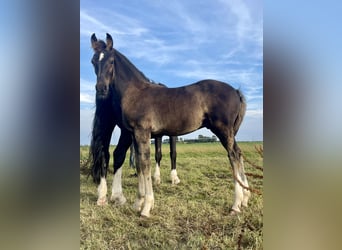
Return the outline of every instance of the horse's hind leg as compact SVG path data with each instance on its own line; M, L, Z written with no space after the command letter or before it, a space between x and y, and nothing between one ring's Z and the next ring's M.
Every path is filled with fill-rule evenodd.
M235 140L234 139L234 144L237 148L236 150L240 152L239 155L241 169L240 174L241 179L242 183L245 187L249 187L246 175L245 174L245 168L244 164L243 159L240 148L238 146ZM243 189L243 198L241 206L246 207L248 206L248 201L251 195L251 193L248 189L244 188Z
M246 176L244 172L243 157L242 159L241 151L236 142L234 137L234 133L232 131L226 135L219 133L217 134L222 144L228 152L228 157L233 170L234 186L234 202L232 208L232 213L241 212L241 206L247 206L248 200L250 196L250 191L242 187L241 184L245 187L248 187L248 182Z
M235 192L234 203L232 207L232 213L239 212L240 212L241 205L242 206L247 207L248 200L250 196L250 191L245 187L249 187L247 179L244 170L243 158L241 152L241 151L236 142L234 136L231 140L230 145L233 144L233 147L230 147L228 153L230 162L233 168L234 181L235 185Z
M161 147L162 145L162 137L158 137L156 138L155 139L155 156L156 166L154 174L154 180L155 184L159 185L161 181L160 172L160 164L162 157Z
M177 158L176 149L176 136L170 136L170 149L171 167L171 172L170 177L171 175L171 180L172 184L176 184L180 183L180 179L178 177L176 169L176 156Z

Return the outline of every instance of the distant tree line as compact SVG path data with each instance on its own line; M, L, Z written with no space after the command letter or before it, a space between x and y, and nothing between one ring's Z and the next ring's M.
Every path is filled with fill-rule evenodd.
M199 135L197 139L185 139L181 137L177 137L176 140L177 143L185 143L183 144L190 143L200 143L213 142L217 142L218 140L218 138L214 135L210 136L212 137L201 135ZM162 142L164 144L169 144L170 142L169 137L167 136L162 137L164 138ZM88 145L80 145L81 148L87 148L90 146ZM154 144L156 140L152 139L150 140L151 144Z
M181 137L177 137L176 141L178 142L176 143L199 143L212 142L216 142L218 141L216 136L214 135L210 137L209 136L199 135L197 139L185 139ZM165 137L167 138L163 139L163 143L167 144L170 143L169 137ZM154 140L153 139L152 144L154 144Z

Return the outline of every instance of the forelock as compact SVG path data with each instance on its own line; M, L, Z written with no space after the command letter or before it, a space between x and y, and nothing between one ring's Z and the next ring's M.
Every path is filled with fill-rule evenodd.
M96 41L93 47L93 48L95 52L99 52L103 51L106 47L106 43L104 41L100 40L98 41Z

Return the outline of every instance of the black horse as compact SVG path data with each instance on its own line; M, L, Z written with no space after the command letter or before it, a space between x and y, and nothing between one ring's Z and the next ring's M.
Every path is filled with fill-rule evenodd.
M203 127L210 129L220 140L227 152L233 171L235 191L234 201L231 212L240 212L241 206L246 206L250 195L247 179L244 172L243 160L240 149L237 144L235 138L244 116L246 109L245 99L241 92L225 83L213 80L204 80L187 86L176 88L164 88L151 83L126 57L113 48L113 41L111 36L107 34L106 43L97 40L95 33L91 37L91 44L94 51L93 63L97 77L96 89L98 98L107 99L110 94L116 108L120 109L122 125L133 134L133 141L137 155L138 187L138 196L134 206L136 210L141 211L141 216L149 217L154 204L154 197L151 178L150 157L150 136L160 136L164 135L175 136L192 132Z
M96 95L96 108L93 122L93 126L90 150L90 157L92 168L92 174L94 182L98 184L102 183L98 191L98 196L97 205L105 205L107 202L106 196L107 192L106 177L110 156L109 149L112 133L116 125L120 126L121 132L118 144L114 152L114 166L115 172L111 200L118 204L122 204L126 202L126 198L124 196L122 191L121 176L122 175L121 168L125 159L126 153L132 142L132 134L122 126L121 115L121 111L117 107L117 103L110 98L103 98ZM177 174L176 167L176 136L170 136L171 175L170 175L172 184L178 184L180 181ZM156 166L154 178L156 184L160 184L160 164L162 157L162 153L161 149L162 145L162 137L155 137L155 154ZM130 159L132 162L132 155L134 155L131 148L131 155ZM160 86L166 87L166 86L159 83Z

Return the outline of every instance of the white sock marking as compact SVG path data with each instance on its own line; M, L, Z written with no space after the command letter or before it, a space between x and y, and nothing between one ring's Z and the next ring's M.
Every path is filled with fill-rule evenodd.
M242 182L246 187L250 187L249 186L246 175L245 176L244 162L242 157L240 157L241 171L240 175L242 180ZM250 191L244 188L243 189L243 195L242 206L247 207L248 205L248 201L251 195Z
M124 204L126 201L126 199L123 194L122 189L122 181L121 183L122 175L122 167L118 169L114 176L113 181L112 188L112 192L111 201L113 201L119 204L120 205Z
M155 184L160 184L161 180L160 175L160 165L159 167L158 163L156 163L155 173L154 174L154 178Z
M106 203L107 186L106 180L105 177L101 177L100 184L98 187L98 197L97 204L100 205L105 205Z
M180 179L178 178L176 169L172 169L174 170L171 170L171 175L170 173L171 179L172 184L176 184L175 185L179 183L180 183Z
M153 209L154 205L154 197L152 184L151 175L151 171L149 171L143 175L145 187L145 199L142 211L141 212L141 216L148 217L150 217L150 210Z

